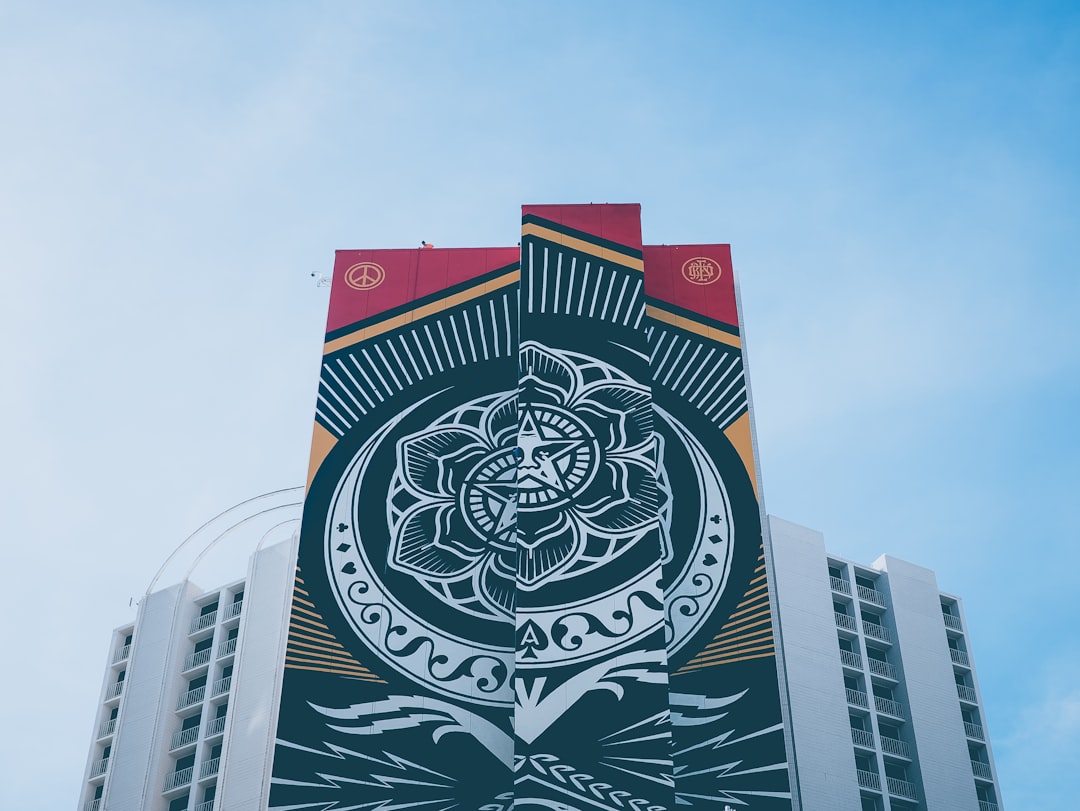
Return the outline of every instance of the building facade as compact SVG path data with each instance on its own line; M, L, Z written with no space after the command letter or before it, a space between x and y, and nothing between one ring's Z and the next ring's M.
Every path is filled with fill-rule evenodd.
M206 591L187 581L153 592L140 601L136 622L117 628L112 634L78 811L203 811L265 808L269 764L288 615L286 609L295 562L295 539L264 548L251 557L246 578Z
M790 744L795 754L796 798L801 808L864 811L948 810L997 811L1001 808L995 767L961 598L938 590L934 572L887 555L866 566L829 553L819 532L770 516L768 520L770 561L778 592L781 647L790 706ZM258 811L267 808L276 706L279 696L285 638L281 626L290 606L294 542L271 547L253 555L247 578L205 591L186 583L153 593L141 604L137 621L113 630L79 806L80 811Z
M868 566L828 554L821 533L770 516L768 524L779 610L782 654L787 675L792 737L800 798L805 809L838 808L871 811L999 811L998 783L962 603L959 597L940 591L933 571L885 554Z

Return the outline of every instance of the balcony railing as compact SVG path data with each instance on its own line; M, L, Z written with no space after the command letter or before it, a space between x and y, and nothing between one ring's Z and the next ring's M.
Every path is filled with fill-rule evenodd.
M111 718L103 721L99 726L97 734L97 739L104 738L110 736L114 733L116 725L116 718Z
M910 759L909 750L907 744L901 740L889 737L882 736L880 740L882 751L888 754L907 759Z
M184 664L184 671L203 665L209 662L211 658L212 652L208 647L194 652L186 657Z
M875 748L873 734L866 730L851 728L852 741L854 745L872 749Z
M901 719L905 717L902 705L895 701L877 696L874 696L875 709L880 713L886 714Z
M830 581L831 589L839 593L850 594L850 588L847 580L833 576L830 576Z
M200 728L196 726L177 731L172 738L170 748L171 751L191 744L198 740Z
M240 615L242 611L243 600L231 603L223 610L223 621L226 621Z
M235 653L237 646L238 639L236 638L226 640L219 645L217 654L218 658L226 657Z
M860 599L873 603L881 607L886 607L884 594L873 588L863 586L857 584L857 592Z
M838 612L834 612L835 621L837 626L854 632L858 629L854 617Z
M858 785L862 788L873 789L871 790L880 791L880 779L878 773L862 770L857 770Z
M881 660L875 659L871 657L868 660L869 669L873 674L897 681L897 673L895 668L891 663Z
M862 665L861 656L857 653L841 649L840 653L842 662L845 666L860 670L862 669Z
M101 798L92 798L86 802L83 806L83 811L99 811L101 803Z
M225 727L226 715L213 719L207 723L206 733L205 734L207 738L215 736L222 733Z
M199 804L195 806L195 811L212 811L214 803L213 799Z
M971 763L973 774L977 777L992 781L993 777L991 768L989 764L976 760L972 760Z
M190 784L193 774L193 767L189 767L175 772L166 776L163 786L163 791L168 792L185 785Z
M190 628L189 633L193 633L211 627L216 624L217 618L217 612L216 610L209 613L195 617L192 622Z
M977 695L974 688L961 684L957 684L957 691L960 699L969 703L976 704L978 703Z
M867 694L861 691L848 688L846 688L847 702L851 705L867 709L869 707Z
M979 800L979 811L999 811L999 806L995 802L983 800Z
M970 667L968 655L965 651L954 648L950 648L950 655L952 662L966 667Z
M969 722L964 722L965 732L968 738L979 740L985 740L983 728L981 725Z
M126 644L115 651L112 661L113 664L118 663L128 658L131 648L131 644Z
M891 643L892 641L891 632L886 628L878 624L863 620L863 627L864 633L868 636L879 640Z
M108 756L97 761L92 765L90 775L91 778L97 777L103 774L107 771L109 760Z
M231 676L227 676L214 682L212 690L212 696L216 697L229 691L231 684Z
M123 691L124 682L121 681L116 682L107 689L106 696L106 701L114 699L120 696Z
M217 774L219 770L220 758L216 757L206 761L201 765L200 772L200 779L201 779L213 776Z
M205 685L188 691L179 698L175 709L180 710L193 705L202 701L205 695Z
M962 624L960 618L954 615L943 613L943 617L944 623L948 628L959 631L962 631Z
M916 786L912 783L905 780L890 777L886 777L886 782L889 794L895 796L911 800L917 800L917 795Z

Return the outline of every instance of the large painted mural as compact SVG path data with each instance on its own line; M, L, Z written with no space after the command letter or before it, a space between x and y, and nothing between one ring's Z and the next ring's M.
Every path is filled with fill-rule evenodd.
M269 805L273 809L461 809L469 811L704 808L792 808L733 274L727 245L643 247L638 205L525 206L519 248L341 251L336 259L283 681Z

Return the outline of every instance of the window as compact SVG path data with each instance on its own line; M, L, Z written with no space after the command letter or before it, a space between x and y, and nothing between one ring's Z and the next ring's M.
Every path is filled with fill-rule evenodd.
M234 595L233 600L234 605L242 602L243 600L244 594L243 590Z
M124 642L124 646L130 645L132 643L133 639L133 634L127 634L125 637Z
M217 707L215 718L222 718L226 716L228 706L227 702Z
M111 710L109 717L109 720L116 720L118 716L118 707L116 707Z
M98 785L95 789L94 795L93 799L97 800L102 798L104 785Z
M104 760L109 758L111 754L111 745L106 745L102 751L102 759Z
M833 605L835 613L846 614L846 606L842 603L834 600Z
M211 636L211 638L197 642L194 648L194 653L199 653L203 651L208 650L211 648L213 640Z
M171 801L168 807L169 811L186 811L189 801L190 795L186 794L184 796Z
M849 676L844 676L844 683L846 688L852 690L861 691L861 687L859 681L857 677Z
M840 650L848 652L854 652L853 644L850 640L845 638L839 637L838 642Z
M885 764L885 772L887 777L907 782L908 778L907 774L906 767L900 764L891 763L887 761Z
M889 687L878 685L873 685L873 691L875 696L882 699L893 701L894 697L893 690Z
M863 621L877 625L881 625L881 616L865 610L860 612Z
M881 807L878 798L863 796L861 799L861 811L880 811Z
M849 715L850 727L855 730L866 731L864 726L865 722L862 717L854 715Z
M199 726L200 719L201 715L197 714L183 719L181 730L187 730L195 728Z
M855 578L857 585L869 589L875 589L876 580L862 575L857 574Z
M843 579L843 573L842 569L838 566L833 564L829 564L828 569L830 577L838 579Z
M203 675L192 679L188 683L188 690L189 692L205 686L207 681L207 676Z
M859 771L877 772L876 764L868 757L864 755L855 755L856 767Z
M205 617L217 611L218 607L218 602L214 602L203 607L200 611L200 617Z
M879 731L882 738L890 738L898 741L901 737L899 728L891 724L879 722Z
M220 757L222 752L222 744L217 744L212 747L210 754L210 759L215 759Z
M121 683L125 681L126 675L126 670L121 670L118 674L116 682Z
M211 802L215 799L216 795L216 785L212 785L207 787L204 791L203 798L203 803Z
M233 672L233 665L229 664L222 669L221 679L230 678Z
M195 755L192 754L176 760L174 772L180 772L186 769L194 766L195 760Z
M889 662L885 652L868 645L867 650L867 654L868 658L881 662Z
M237 640L239 631L238 627L234 627L227 632L227 641Z

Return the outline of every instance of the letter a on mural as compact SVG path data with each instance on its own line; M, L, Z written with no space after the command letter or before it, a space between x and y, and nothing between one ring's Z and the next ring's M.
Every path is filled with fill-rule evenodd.
M350 809L674 811L675 807L791 809L791 797L735 290L727 245L643 247L637 205L524 207L520 248L340 251L336 257L279 710L269 807L278 811Z

